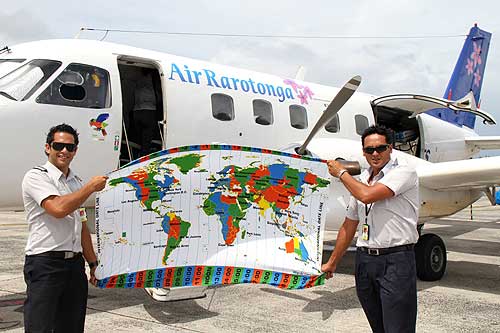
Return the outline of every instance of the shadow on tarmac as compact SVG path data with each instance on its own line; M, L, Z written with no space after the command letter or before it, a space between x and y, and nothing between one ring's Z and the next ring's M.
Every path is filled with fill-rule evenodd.
M307 313L318 312L322 312L322 320L327 320L332 316L335 310L347 310L361 307L357 299L355 288L353 287L333 292L325 290L316 290L312 292L321 296L313 300L289 291L275 288L262 288L261 290L274 295L308 302L301 311Z
M126 290L120 289L99 289L93 288L89 291L93 296L92 298L97 300L91 302L89 297L89 303L87 315L99 312L106 312L120 315L116 310L127 307L142 305L146 311L154 320L166 325L184 323L188 323L197 320L214 317L220 314L212 311L196 303L196 300L183 300L167 302L159 302L154 300L141 289L130 289ZM137 312L137 316L131 316L138 319L146 319L140 318L141 314ZM153 321L151 318L146 321Z

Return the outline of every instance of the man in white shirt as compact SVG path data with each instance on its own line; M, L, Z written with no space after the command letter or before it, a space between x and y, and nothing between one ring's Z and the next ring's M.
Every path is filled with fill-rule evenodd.
M335 161L328 161L329 171L332 176L339 178L351 195L345 220L338 233L335 249L328 261L321 268L328 278L332 277L338 264L352 240L358 231L355 275L357 295L373 332L415 332L417 307L416 284L416 270L414 246L418 239L417 225L419 204L418 189L418 178L415 170L401 163L396 159L391 159L392 146L390 133L385 127L371 126L362 135L363 153L370 167L362 173L359 181L348 174L341 164Z
M106 183L107 176L96 176L83 186L81 179L68 167L76 154L78 143L78 133L68 124L61 124L51 128L46 139L45 150L48 160L44 165L33 168L25 174L22 185L23 200L29 229L24 270L24 276L27 287L27 297L24 307L25 332L83 332L85 319L88 287L84 263L84 257L89 264L91 277L89 281L95 285L96 281L94 274L97 264L97 260L88 229L81 213L80 207L92 193L102 190Z

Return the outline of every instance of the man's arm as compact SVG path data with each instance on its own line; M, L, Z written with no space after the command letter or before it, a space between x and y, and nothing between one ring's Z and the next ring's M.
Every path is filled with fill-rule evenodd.
M345 253L350 244L353 239L356 232L359 221L350 219L346 217L341 227L338 232L335 247L329 259L326 263L322 265L321 270L326 273L326 278L331 278L336 269L337 264L338 264Z
M344 168L341 164L336 161L330 160L332 161L328 161L328 165L329 171L331 175L340 179L348 191L357 199L365 204L370 204L374 202L389 198L394 196L394 192L385 185L381 183L377 183L372 186L369 186L360 182L350 175Z
M97 258L94 249L90 233L88 229L87 225L84 221L82 224L81 238L81 242L83 250L83 255L86 261L89 263L97 262ZM89 281L95 286L97 282L94 274L96 269L96 265L90 269L90 277Z
M44 208L47 213L57 218L62 218L72 213L82 205L92 193L102 190L105 186L108 176L95 176L79 190L65 195L59 196L52 195L44 199L41 203L42 208Z
M389 198L395 195L394 194L393 191L383 184L378 182L372 186L369 186L360 182L346 172L344 172L339 179L340 179L348 191L357 199L365 204L370 204L374 202Z

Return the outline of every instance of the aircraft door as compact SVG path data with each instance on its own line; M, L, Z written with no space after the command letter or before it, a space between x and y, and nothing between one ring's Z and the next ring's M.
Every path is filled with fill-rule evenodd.
M120 165L124 165L138 158L160 150L165 147L165 142L166 118L164 104L164 90L162 86L161 73L161 68L158 63L147 59L125 56L119 56L118 62L123 100L122 112L123 116L123 121L122 125L123 133L123 138L120 153Z

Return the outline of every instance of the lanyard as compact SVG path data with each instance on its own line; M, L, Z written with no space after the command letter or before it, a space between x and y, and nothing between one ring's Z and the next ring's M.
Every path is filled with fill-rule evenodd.
M365 224L368 225L368 216L372 208L373 204L372 202L371 204L367 205L368 204L363 205L365 206ZM373 178L375 177L370 176L370 178L368 180L368 186L371 186L371 183L374 182Z
M365 224L368 224L368 216L372 208L373 204L372 202L370 205L366 205L365 203L364 207L365 205Z

